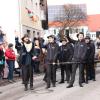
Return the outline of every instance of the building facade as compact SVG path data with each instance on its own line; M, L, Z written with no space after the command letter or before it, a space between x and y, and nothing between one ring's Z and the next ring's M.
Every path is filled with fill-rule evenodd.
M85 4L72 4L74 5L68 4L64 4L66 5L52 5L48 6L48 18L49 28L49 32L55 35L59 35L58 34L63 26L62 23L63 21L64 23L64 20L70 19L69 18L73 20L75 20L80 17L77 15L82 13L80 12L82 12L87 15L87 8ZM67 34L65 33L70 33L70 35L76 34L76 33L80 32L84 32L86 36L86 33L88 29L87 25L85 24L87 23L83 23L80 25L70 27L72 28L69 27L65 28L64 33ZM74 13L70 14L70 18L69 15L65 13L67 13L66 8L65 10L64 6L67 6L70 5L74 8L73 9L69 9L71 8L67 9L67 10L74 11ZM81 16L81 19L85 20L84 19L86 18ZM74 38L76 38L75 36Z
M19 11L20 17L20 29L21 37L23 36L21 35L28 33L30 35L31 39L34 39L32 38L38 35L42 35L43 31L41 19L41 11L40 4L40 0L21 0L19 1L19 5L20 13Z
M28 33L29 34L31 39L33 40L34 37L38 35L41 36L43 36L44 32L44 28L41 26L43 26L42 24L42 20L46 20L47 19L42 19L44 18L40 16L45 16L45 13L42 13L44 9L41 8L41 6L43 6L46 10L46 6L48 5L42 5L41 1L41 0L11 0L10 2L6 0L2 0L4 1L0 1L0 13L1 11L0 16L1 16L0 19L0 26L1 26L3 31L6 35L8 43L9 42L10 42L14 43L15 33L18 34L19 38L21 38L24 34ZM43 3L44 3L43 1L45 0L42 0ZM46 0L45 1L46 3Z

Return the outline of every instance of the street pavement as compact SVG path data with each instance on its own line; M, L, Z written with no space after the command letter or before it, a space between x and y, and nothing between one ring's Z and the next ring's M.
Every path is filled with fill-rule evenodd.
M0 95L0 100L100 100L100 67L97 67L96 70L97 76L96 74L96 79L95 83L94 81L89 81L89 84L84 84L83 83L84 87L79 87L78 82L78 73L77 71L76 80L74 86L74 87L69 89L65 87L69 84L66 83L62 84L58 84L58 83L60 80L60 73L58 70L57 75L57 85L56 87L52 87L49 89L45 89L46 85L44 81L41 79L43 79L43 75L35 77L34 80L34 90L32 90L24 91L24 88L22 84L21 85L21 81L19 82L13 83L15 84L10 84L6 86L0 87L0 91L2 91L2 93Z

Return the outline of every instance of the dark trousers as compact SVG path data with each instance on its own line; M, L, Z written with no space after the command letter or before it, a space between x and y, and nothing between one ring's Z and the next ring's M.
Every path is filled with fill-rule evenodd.
M33 69L31 65L26 65L28 66L22 66L22 77L24 78L22 78L24 82L25 85L27 85L30 80L30 86L33 86Z
M47 81L47 72L45 67L44 72L44 77L43 79L46 83Z
M24 85L24 71L23 73L24 69L22 65L21 67L21 72L22 82Z
M81 84L83 80L84 70L84 64L73 64L72 67L72 75L70 83L72 86L74 84L76 72L76 71L79 66L79 84Z
M13 74L15 66L15 61L11 60L7 60L6 63L7 61L9 71L8 78L8 80L13 80Z
M90 64L88 63L86 63L84 69L86 72L86 78L84 74L84 79L87 83L88 82L89 74L89 68Z
M47 67L46 71L47 79L47 86L49 86L50 88L51 83L51 81L54 86L56 82L56 66L51 64L50 63Z
M94 63L88 63L90 62L86 63L85 70L86 68L86 80L87 82L90 78L90 80L95 80L95 72Z
M66 64L68 65L61 65L61 81L64 81L65 77L65 73L66 75L66 81L69 82L72 70L71 66L72 67L73 66Z
M33 64L34 72L39 73L40 72L39 65L40 67L40 62L38 61L34 61Z

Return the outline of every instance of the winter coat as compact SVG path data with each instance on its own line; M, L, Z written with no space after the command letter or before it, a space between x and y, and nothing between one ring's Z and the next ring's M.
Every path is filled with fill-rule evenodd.
M58 54L59 50L58 52L59 48L58 44L54 42L55 43L48 43L46 47L47 51L46 60L48 61L55 62L57 59Z
M87 48L86 43L83 41L79 41L77 42L76 42L74 46L74 50L73 61L75 61L84 62L86 58Z
M15 60L16 58L16 56L14 50L13 50L9 48L5 51L5 54L6 60Z
M26 66L31 64L32 60L33 53L34 49L34 44L33 43L29 41L29 42L25 47L25 43L21 43L17 40L19 39L14 39L16 40L16 44L15 47L19 53L20 54L19 58L19 62L17 62L21 65L22 65ZM28 52L26 46L30 46L28 45L33 45L29 47L31 47L29 51Z
M59 51L59 56L58 54L59 60L59 61L64 62L71 61L73 56L73 47L71 43L66 43L66 45L64 45L60 46Z
M92 42L88 43L87 42L87 47L86 60L88 62L94 62L95 54L95 47L94 43L90 43Z
M76 61L81 62L82 62L82 63L86 61L86 56L87 50L87 46L84 40L84 39L80 41L79 40L77 41L70 38L68 34L67 37L67 38L71 44L72 42L74 46L74 52L72 60L73 61L78 62Z

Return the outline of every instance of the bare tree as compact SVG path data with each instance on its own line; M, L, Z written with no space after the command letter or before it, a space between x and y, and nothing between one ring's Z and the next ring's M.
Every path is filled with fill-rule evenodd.
M61 27L60 34L63 38L64 35L64 32L65 28L71 29L73 27L79 26L80 24L85 22L87 20L87 16L86 11L85 11L80 7L76 5L72 4L66 4L68 5L64 5L63 8L63 12L61 15L60 11L58 16L56 16L55 20L56 18L56 21L61 23Z

